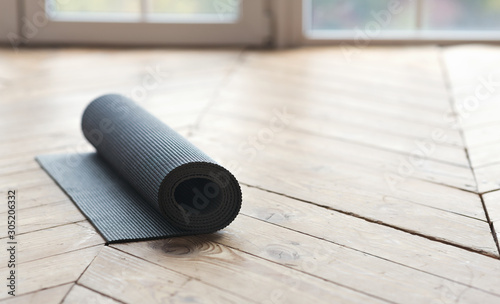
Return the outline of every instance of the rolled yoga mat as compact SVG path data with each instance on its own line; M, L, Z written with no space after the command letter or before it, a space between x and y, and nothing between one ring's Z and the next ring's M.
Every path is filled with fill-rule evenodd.
M168 126L126 97L119 95L106 95L96 99L87 106L82 117L82 129L85 137L96 149L96 153L49 155L36 156L37 161L68 195L108 242L118 242L210 233L220 230L232 222L240 210L242 198L239 184L232 174Z

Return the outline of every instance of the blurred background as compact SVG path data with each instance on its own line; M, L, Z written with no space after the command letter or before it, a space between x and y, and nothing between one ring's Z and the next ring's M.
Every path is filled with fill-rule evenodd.
M0 42L16 45L57 43L62 44L152 45L243 45L280 47L325 44L337 44L342 41L373 42L436 42L441 43L479 41L496 42L500 37L500 1L492 0L273 0L104 0L77 1L73 0L44 0L40 1L24 0L5 0L0 3Z

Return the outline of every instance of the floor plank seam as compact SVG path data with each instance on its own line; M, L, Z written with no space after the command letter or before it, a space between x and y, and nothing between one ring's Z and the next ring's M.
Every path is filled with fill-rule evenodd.
M66 298L72 290L75 285L77 285L77 283L90 266L99 255L102 249L101 247L95 256L94 256L90 262L85 268L82 272L74 282L74 283L63 298L60 302L59 304L65 303L64 302ZM102 245L97 245L100 246Z
M485 202L482 194L479 194L481 200L485 213L492 235L493 238L498 250L500 256L500 244L497 236L495 227L492 220L491 219Z
M477 190L475 191L462 188L452 185L447 184L440 182L435 181L426 179L419 177L415 177L415 176L411 178L417 180L419 180L425 182L450 188L466 192L474 194L479 194Z
M498 189L494 189L486 191L480 193L478 194L483 195L498 191L500 190L500 188L496 188Z
M410 266L379 256L365 251L350 247L346 245L329 240L322 237L317 236L298 230L288 227L279 225L279 224L271 222L255 217L243 213L244 216L267 223L273 225L308 236L313 238L331 243L346 248L350 250L356 251L361 253L367 255L399 265L406 268L412 269L416 271L437 277L447 280L451 282L456 283L469 288L473 288L490 294L495 296L500 297L500 294L496 294L484 289L478 288L446 277L430 272L426 271Z
M29 210L35 208L47 206L54 204L62 203L63 202L68 201L72 203L73 203L69 197L66 198L61 200L57 200L52 202L41 203L40 205L36 205L28 207L22 208L16 208L18 212L19 211L23 210L21 211ZM7 212L2 212L4 213L0 213L0 214L4 214ZM20 198L22 202L22 197L20 197ZM23 189L21 190L25 191L25 189ZM18 190L17 188L16 190Z
M42 257L27 261L20 262L19 265L21 265L32 262L42 260L48 258L62 255L67 254L78 251L94 247L103 246L104 246L104 243L101 244L93 245L92 245L84 247L59 253Z
M475 253L483 255L495 259L500 260L500 256L498 256L492 253L468 247L442 239L428 235L423 234L413 230L407 229L386 223L382 222L378 220L362 216L358 214L342 210L328 206L309 201L284 194L256 186L242 183L240 183L246 186L264 191L299 201L319 207L340 213L346 215L355 217L366 221L372 223L384 226L417 236L433 241L456 247L462 249Z
M24 235L30 233L37 232L45 230L59 227L71 224L74 224L86 221L89 221L86 219L81 220L72 222L70 222L61 224L47 227L39 229L29 231L20 233L15 234L17 235ZM6 237L2 237L4 238L0 238L0 240L8 238ZM79 212L81 212L80 210ZM95 227L94 228L95 230Z
M468 162L473 176L476 184L476 189L482 203L483 209L490 228L490 232L493 238L498 253L500 256L500 248L499 244L492 221L490 219L487 207L484 201L481 193L479 193L479 185L476 174L475 175L475 170L472 164L468 149L463 127L460 124L459 131L460 135L462 139L466 156ZM449 100L452 110L454 114L458 115L455 106L456 101L452 92L450 76L444 60L443 51L442 47L439 47L439 53L438 51L439 61L439 65L442 71L444 80L445 80L445 85L449 95Z
M457 215L471 219L479 221L486 223L488 223L487 219L483 219L464 214L433 206L431 206L417 202L412 201L407 199L399 199L402 201L420 206L449 213ZM265 189L258 186L253 185L245 183L246 182L240 182L240 184L253 188L254 188L268 192L277 194L286 197L287 195L279 193L280 192L274 192L271 190ZM287 196L290 198L296 200L308 202L307 200L303 200L292 196ZM455 189L457 190L461 190L466 192L470 192L469 191L458 188ZM476 194L478 193L471 192L469 193ZM313 202L309 202L313 204L315 203ZM320 207L324 205L319 205Z

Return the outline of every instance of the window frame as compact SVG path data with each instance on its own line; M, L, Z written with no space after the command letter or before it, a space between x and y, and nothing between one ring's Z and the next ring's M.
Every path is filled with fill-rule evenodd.
M45 10L46 0L33 1L27 0L19 0L24 2L23 15L24 13L22 34L26 44L62 44L111 45L139 45L143 46L152 45L164 45L169 46L173 45L194 46L219 45L248 45L259 46L267 44L269 40L269 22L265 10L266 0L241 0L239 17L234 23L221 20L221 22L198 22L192 23L184 21L164 22L154 22L143 18L133 21L127 21L119 20L111 22L95 21L74 21L51 19ZM96 31L100 35L93 35Z
M339 30L308 32L305 15L309 8L309 4L311 0L272 0L280 2L286 1L286 6L287 13L278 13L273 14L279 19L275 23L281 24L282 31L277 31L274 39L279 47L302 46L311 46L347 44L357 44L356 33L354 30ZM452 30L423 30L421 24L423 8L423 0L417 0L415 5L417 6L417 29L413 31L397 32L399 31L388 31L375 37L370 37L367 44L427 44L431 43L436 44L477 43L500 43L500 31Z
M306 32L304 14L307 10L308 0L241 0L242 7L240 17L235 23L190 22L163 23L151 21L121 22L50 21L44 22L45 12L39 8L45 5L45 0L0 0L0 43L9 43L15 47L20 44L27 44L90 45L171 46L271 46L278 48L301 46L330 45L344 45L359 46L354 31L334 31L312 34ZM460 43L500 43L500 31L462 31L418 30L411 32L388 32L369 39L368 44L438 44L442 45ZM423 12L423 0L417 0L418 12ZM421 13L417 18L417 28L421 28ZM139 0L143 5L147 0ZM10 9L14 14L6 14ZM1 17L3 11L6 16Z
M18 17L18 13L19 5L18 1L14 0L2 0L0 3L0 43L9 43L14 40L19 34L18 24L19 26Z

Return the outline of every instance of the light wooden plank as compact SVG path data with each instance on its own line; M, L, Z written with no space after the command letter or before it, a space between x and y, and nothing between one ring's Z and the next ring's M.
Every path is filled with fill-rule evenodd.
M471 130L464 129L464 135L468 146L473 147L479 147L489 145L496 143L500 140L500 135L498 131L500 129L500 125L496 124L491 125L487 125L479 128L469 129ZM497 114L500 114L500 110Z
M500 270L500 261L489 257L414 235L385 226L371 223L364 220L322 208L309 205L296 200L257 189L243 186L242 188L245 199L241 213L271 223L297 231L375 256L411 268L492 293L500 295L497 287L500 283L500 278L497 274ZM240 235L239 229L232 225L224 229L224 234Z
M487 208L490 220L493 222L498 221L500 220L500 191L496 191L488 193L487 193L483 195L484 202Z
M11 142L15 145L15 141L20 140L28 141L39 136L47 136L51 139L47 141L51 141L60 136L73 136L81 138L80 119L81 121L81 111L80 113L62 119L55 122L49 121L42 125L43 128L33 128L30 126L19 127L18 133L10 133L5 136L5 140L13 141ZM188 111L189 112L173 113L169 113L168 116L162 116L162 117L168 125L175 129L183 128L192 124L196 119L196 112ZM88 99L87 102L89 102L93 99Z
M286 83L285 80L280 78L276 79L267 75L253 74L246 75L239 71L232 79L227 89L233 92L260 92L252 95L253 100L262 98L266 96L281 96L282 102L292 100L291 106L301 100L303 105L310 101L317 101L318 95L324 100L335 99L338 94L337 91L331 88L329 83L324 84L324 87L317 87L315 80L305 85L302 81L296 81L293 83ZM402 136L419 137L427 137L432 127L427 126L409 121L400 121L395 125L391 120L399 120L396 118L388 119L382 123L377 123L377 116L373 114L369 115L344 117L338 116L336 118L348 122L366 126L371 126L385 132L397 134ZM385 100L382 92L376 92L367 96L346 95L350 98L359 98L366 102L377 103L373 100ZM455 145L463 146L462 140L457 130L451 130L449 136L448 143ZM441 119L437 124L450 130L451 124L445 120L445 114L452 110L447 111L443 110L439 112ZM442 99L442 102L448 102L447 99ZM418 97L420 101L426 97ZM397 97L398 101L404 97ZM380 107L386 106L381 103ZM365 92L357 88L358 91ZM314 108L309 108L309 110L314 110Z
M500 153L497 152L500 151L500 142L487 145L478 147L472 147L468 148L468 150L472 166L475 168L485 167L490 165L494 165L500 162Z
M0 165L0 174L5 176L17 174L26 172L30 172L38 170L42 170L40 166L32 155L15 158L8 159L5 161L9 164L4 165ZM48 148L42 153L47 154L69 154L80 153L95 152L95 149L89 145L81 146L83 145L78 145L79 148L75 148L76 145L69 145L64 147L52 149Z
M421 123L442 127L449 127L449 123L443 120L443 112L439 112L423 108L412 108L410 112L408 106L397 102L383 105L379 104L377 99L374 100L361 97L351 96L338 91L333 94L328 94L324 92L309 89L305 86L296 86L292 88L283 84L275 83L272 86L264 80L252 78L247 81L240 81L238 76L241 72L236 71L235 75L223 89L220 93L227 96L237 95L241 97L241 91L246 90L253 89L261 95L269 99L281 97L287 100L288 104L299 105L304 104L304 100L317 105L328 106L334 108L358 110L361 113L367 113L395 118L405 119L410 122ZM251 103L260 101L254 99Z
M0 151L5 151L0 157L0 170L7 166L17 165L21 162L29 160L33 160L35 155L41 154L54 153L61 151L65 153L82 153L90 151L94 151L94 149L83 136L82 132L79 128L67 133L52 133L48 132L39 136L30 135L21 137L17 137L7 143L0 144ZM172 128L183 135L188 134L187 130L196 120L198 113L190 111L172 114L168 112L166 117L162 117L163 113L153 110L152 112L157 115L167 123ZM66 127L78 125L74 121L76 117L81 120L81 115L72 118L70 124L64 125ZM14 145L19 151L9 148Z
M406 62L408 68L405 74L399 72L390 71L390 67L394 67L393 60L387 60L391 63L389 69L378 69L375 71L368 69L363 65L352 64L346 65L341 63L345 58L336 58L335 50L331 50L331 56L321 56L321 60L315 57L316 50L310 50L309 54L296 61L288 58L285 59L279 56L280 52L272 52L272 59L260 53L252 53L246 56L245 67L250 67L254 69L270 71L315 79L327 79L339 83L352 85L356 84L360 86L373 85L380 89L397 91L403 90L411 95L421 93L425 93L430 96L446 94L445 84L441 76L441 71L435 68L438 63L435 49L428 52L423 52L419 57L427 55L427 59L431 59L434 66L432 70L428 69L418 69L414 66L409 66L409 61ZM405 50L397 49L398 56L406 57Z
M400 179L417 178L472 191L477 189L474 176L469 168L456 166L427 159L426 155L431 154L433 147L429 148L432 142L415 143L406 156L396 153L341 140L306 133L293 130L294 124L294 119L288 119L288 125L281 125L278 129L270 124L282 115L282 108L268 114L268 120L244 120L228 116L213 114L206 114L195 135L205 141L209 138L214 141L223 140L226 148L239 153L233 157L244 163L249 158L255 162L264 154L272 156L279 155L289 155L286 159L297 157L302 160L298 162L294 161L296 166L309 162L311 158L317 161L321 157L327 157L322 162L324 167L329 163L333 165L346 174L372 169L383 177L379 180L383 183L387 183L384 179L386 175L390 173L398 175ZM266 153L258 153L264 150Z
M55 304L59 304L70 289L74 285L70 283L55 287L49 288L18 296L8 298L1 303L13 304L34 303Z
M0 146L2 153L0 156L2 159L2 163L8 163L12 158L23 156L33 158L33 155L41 153L48 148L55 148L72 146L73 147L77 145L83 145L83 137L72 134L65 133L57 137L51 137L46 135L41 137L26 137L16 140L10 141L1 145ZM17 151L11 148L14 146L21 148Z
M337 82L342 84L347 83L354 84L363 82L363 78L374 82L387 80L391 83L406 80L405 85L412 83L422 83L427 88L438 85L442 87L443 81L439 65L438 50L434 48L391 49L378 50L371 48L366 53L360 52L354 61L348 60L342 50L337 48L313 49L309 48L302 51L262 52L249 54L247 61L261 61L263 67L268 66L273 67L279 72L291 67L297 69L315 69L322 72L337 73L338 77ZM421 100L415 104L434 108L447 105L444 103L434 103L429 100ZM390 52L394 57L380 55L385 52ZM417 61L421 63L426 62L426 64L416 65ZM276 63L281 63L278 69ZM377 57L376 52L381 52ZM289 70L289 74L295 74Z
M232 303L236 304L243 303L258 303L231 293L209 285L201 282L197 280L191 279L175 293L173 297L168 300L171 304L177 303L179 304L184 303L215 304L224 303Z
M25 263L21 263L17 265L19 271L18 284L18 295L30 293L35 291L60 285L76 281L100 250L101 246L92 247L63 254L49 257ZM0 299L5 299L9 297L6 293L1 293ZM6 271L6 265L2 270Z
M39 169L27 171L12 174L0 175L0 182L2 185L3 189L16 190L31 187L46 185L56 185L53 181L43 170Z
M63 201L69 199L59 187L38 186L34 186L36 187L19 189L16 190L17 203L16 209L19 210L26 209L43 205ZM8 205L0 205L0 213L4 213L8 211ZM6 191L0 191L1 193L6 195Z
M257 302L274 302L279 301L289 303L327 303L338 302L345 303L374 302L378 303L377 299L325 281L296 270L284 267L257 257L224 246L200 237L185 237L139 243L117 244L111 246L119 249L161 266L187 275L208 284Z
M54 227L34 232L22 234L17 237L19 248L18 253L20 259L23 263L38 259L47 257L98 245L103 245L104 241L100 235L95 230L90 223L86 222L77 223Z
M94 62L85 66L80 70L87 71L92 71L87 73L68 74L68 68L62 69L57 69L52 67L48 60L44 59L34 64L36 66L46 62L47 68L35 73L26 73L25 78L17 82L13 82L10 88L13 92L9 94L9 100L23 100L27 98L35 98L48 95L63 95L67 96L79 91L83 91L98 90L104 93L112 91L129 95L131 88L142 85L144 79L147 74L146 68L159 66L166 76L166 80L171 79L183 79L192 81L195 77L187 75L184 77L178 74L174 74L176 67L162 62L147 62L144 64L133 63L137 66L135 73L120 73L120 71L105 62ZM220 63L213 62L212 67L203 71L195 67L195 71L197 70L208 75L217 75L216 70L219 70L219 75L224 75L226 67L222 67ZM22 82L28 82L32 84L33 89L27 92L23 92ZM49 73L54 76L50 78L43 78L38 76L44 72ZM205 77L198 78L204 81L213 81L217 77ZM176 83L175 81L163 81L166 87ZM231 60L226 63L228 67L233 65L235 61ZM108 77L98 78L99 74L108 74ZM239 53L236 52L232 54L237 57ZM113 72L109 77L109 71ZM66 66L72 66L66 63ZM123 86L126 82L126 88ZM78 66L75 70L79 70Z
M208 133L190 138L200 147L230 167L235 168L236 175L243 182L302 199L360 215L371 219L420 233L493 254L498 254L496 246L492 239L490 230L485 218L480 199L476 195L428 183L415 183L411 178L402 182L393 190L384 178L384 171L372 171L367 168L376 164L375 152L365 153L367 161L361 166L350 166L348 156L336 160L334 150L342 147L342 143L336 143L329 146L325 140L315 142L304 135L301 140L283 139L283 144L289 142L287 147L278 147L274 142L266 145L265 150L257 151L250 160L248 154L235 154L230 151L237 151L245 136L230 138L230 129L222 135L212 135L211 128L223 119L218 118L213 124L207 123L199 129ZM479 217L482 221L456 215L454 210L462 210L470 208L466 215ZM449 198L451 193L467 205L458 205ZM363 157L362 153L353 148L348 154ZM275 137L275 141L281 141L284 131ZM316 143L319 149L308 148ZM237 129L238 124L233 124L231 130ZM268 175L269 170L276 172L272 175ZM442 198L438 199L438 192L442 193ZM419 199L420 194L428 197ZM379 164L383 169L384 162ZM300 178L289 178L296 175ZM391 161L390 157L383 160ZM372 165L368 162L373 158Z
M164 303L182 286L190 279L186 276L166 269L108 247L104 247L100 253L78 281L79 284L121 301L131 303Z
M70 304L116 304L121 302L116 301L111 298L104 296L89 289L79 285L74 285L70 292L67 295L62 303Z
M234 303L253 303L255 302L240 297L236 294L225 291L161 267L116 250L105 248L78 282L126 303L136 303L146 301L150 303ZM78 298L85 298L79 290L74 296L69 295L67 299L74 299L74 303L79 303ZM122 280L116 279L123 276ZM134 278L132 281L126 278ZM123 268L128 269L124 272Z
M440 68L437 64L438 59L436 52L440 50L434 46L425 46L404 48L392 47L382 47L372 46L357 53L355 59L351 61L346 56L345 49L334 47L306 47L297 49L273 50L264 50L256 52L246 53L246 58L251 59L255 57L262 60L282 62L284 64L292 66L299 66L303 65L319 67L330 70L337 70L349 72L350 68L356 73L364 73L368 75L375 75L382 73L393 76L397 79L405 79L409 81L413 80L420 82L427 81L432 82L439 81L443 81Z
M415 204L384 193L383 191L373 191L367 190L373 182L364 178L354 185L348 181L346 182L341 181L332 186L328 181L327 175L317 174L314 180L314 186L311 186L312 176L310 180L304 177L300 180L291 180L287 177L295 173L291 171L283 172L284 176L266 176L264 172L255 165L253 169L245 168L237 177L242 181L248 184L269 189L279 193L283 193L303 200L310 201L349 213L353 213L365 218L395 226L405 230L418 233L491 254L497 254L497 249L492 239L488 224L483 221L459 215L451 212ZM270 162L265 162L263 166L273 168ZM429 191L424 187L421 191ZM274 159L274 163L279 161Z
M158 88L150 91L143 105L167 123L191 136L196 145L231 168L242 182L281 193L288 197L244 186L243 214L221 233L209 236L115 245L105 249L81 279L90 287L74 286L65 301L106 301L143 302L157 293L162 294L156 302L298 302L377 302L376 296L396 302L498 302L498 260L457 246L491 255L499 254L478 195L453 188L482 192L497 189L496 132L500 93L493 95L462 124L470 159L479 183L477 187L466 157L460 131L443 116L451 110L447 88L447 73L455 103L474 93L480 75L486 75L500 64L497 47L471 46L444 50L445 75L441 63L440 47L365 48L349 62L341 48L308 48L276 52L228 50L114 50L110 49L24 50L17 54L0 48L0 72L2 96L2 140L0 144L0 181L4 190L18 189L21 286L20 302L60 303L64 293L55 292L59 285L70 287L96 254L103 241L53 181L32 161L35 154L56 152L77 144L82 138L78 120L87 101L110 90L127 94L147 76L146 67L159 67L170 74ZM429 131L439 127L449 131L450 141L439 144L425 165L390 189L383 174L397 171L401 157L406 157L415 147L415 139L429 139ZM283 131L253 157L238 148L267 125L274 109L285 105L299 117ZM497 234L499 230L496 192L484 194L484 201ZM300 266L303 260L314 266L314 249L324 249L336 255L315 269ZM204 111L209 109L198 129L190 129ZM165 277L172 275L179 279L169 288ZM356 216L339 213L313 204L324 205Z
M491 222L493 226L493 233L495 233L496 237L497 244L499 244L500 238L500 191L495 191L483 195L484 202ZM500 251L500 245L499 248Z
M493 233L495 233L496 237L497 244L499 244L500 242L500 220L499 220L492 222L493 228ZM500 248L500 244L499 247ZM500 249L498 250L500 251Z
M462 110L460 117L461 117L461 124L463 128L468 131L475 129L479 129L493 125L497 125L498 123L497 115L500 111L500 106L499 102L500 98L500 90L494 92L488 97L479 101L476 109L470 96L475 96L477 88L481 86L481 82L477 83L478 79L476 79L474 84L470 84L465 87L469 89L468 92L456 95L456 103L463 104L467 101L471 103L472 108L468 107L460 106ZM487 77L488 73L484 73ZM455 90L458 88L452 88Z
M448 301L473 301L479 299L486 302L495 303L500 300L500 295L493 296L489 293L470 288L468 284L464 285L409 268L354 250L286 229L279 228L248 217L240 217L231 226L226 228L227 233L222 236L217 242L276 262L283 265L319 276L330 281L362 290L368 293L390 301L396 302L407 296L406 303L421 303L430 302L434 299L443 297L442 290L450 291ZM272 229L273 233L268 232Z
M81 212L77 208L71 200L67 199L66 200L23 210L18 210L16 214L20 225L17 226L17 234L22 234L34 231L41 230L62 225L73 223L86 220ZM7 230L7 221L0 222L0 229ZM0 215L6 217L6 212Z
M25 209L47 204L59 202L68 199L67 195L59 187L53 186L37 186L30 188L24 188L16 191L20 204L16 207L19 209Z
M40 165L36 161L34 155L47 154L67 154L84 153L95 152L95 148L89 144L83 137L81 140L72 144L64 144L53 146L47 146L37 152L24 154L24 153L8 157L3 157L0 161L0 175L11 175L41 169ZM180 135L186 136L189 134L192 128L189 124L182 127L176 127L174 128ZM186 119L184 122L194 123L197 115L192 113L188 116L181 116Z
M491 165L473 169L476 176L478 187L478 192L482 193L495 190L500 189L500 163L496 163Z
M30 125L30 120L36 120L39 125L44 123L51 122L56 118L58 122L63 121L70 121L74 123L81 115L86 105L95 98L106 93L101 90L95 90L95 92L85 92L81 93L78 91L65 98L63 94L53 94L53 99L50 98L50 94L43 98L38 97L23 103L19 103L18 108L9 107L7 113L7 119L0 122L0 126L5 127L14 125L19 126ZM192 74L188 79L190 82L180 84L178 80L172 81L164 80L169 85L158 86L158 88L143 91L144 97L138 101L144 106L151 109L157 108L169 114L181 114L188 111L201 111L203 107L214 94L219 85L224 79L226 73L218 75L201 75L202 80L210 80L210 83L200 83L196 82ZM128 96L133 96L137 94L134 90L141 89L143 86L137 86L129 85L120 89L112 90ZM27 111L31 111L34 113L29 116L22 116ZM196 85L197 91L185 89ZM74 105L72 107L67 107L68 102ZM32 105L31 110L27 105ZM75 127L80 127L78 123Z
M361 143L372 146L407 154L418 148L418 142L431 142L435 147L427 158L455 164L462 166L469 166L464 149L460 147L462 143L459 132L448 130L442 127L426 124L426 132L413 138L396 134L395 130L406 129L403 125L393 129L388 132L382 130L377 126L386 124L387 117L379 116L370 123L366 122L365 117L373 117L374 113L357 111L342 111L336 106L322 106L313 101L308 97L308 104L303 103L291 106L290 99L281 96L271 97L267 95L263 95L256 99L264 103L249 101L255 97L242 94L246 90L238 90L233 94L225 90L220 94L210 113L216 111L228 115L252 119L269 120L270 113L286 108L295 116L292 128L307 131L312 133ZM449 142L445 143L437 142L432 139L432 133L440 130L446 135ZM353 117L359 117L362 123L357 123ZM394 121L395 124L401 124L401 122Z
M500 66L500 59L497 47L474 45L446 49L443 53L443 57L452 90L456 110L460 118L465 140L478 184L478 192L485 192L500 189L500 180L497 173L499 166L496 157L499 148L496 144L499 138L498 131L498 116L500 112L499 102L500 96L500 86L498 82L498 70Z

